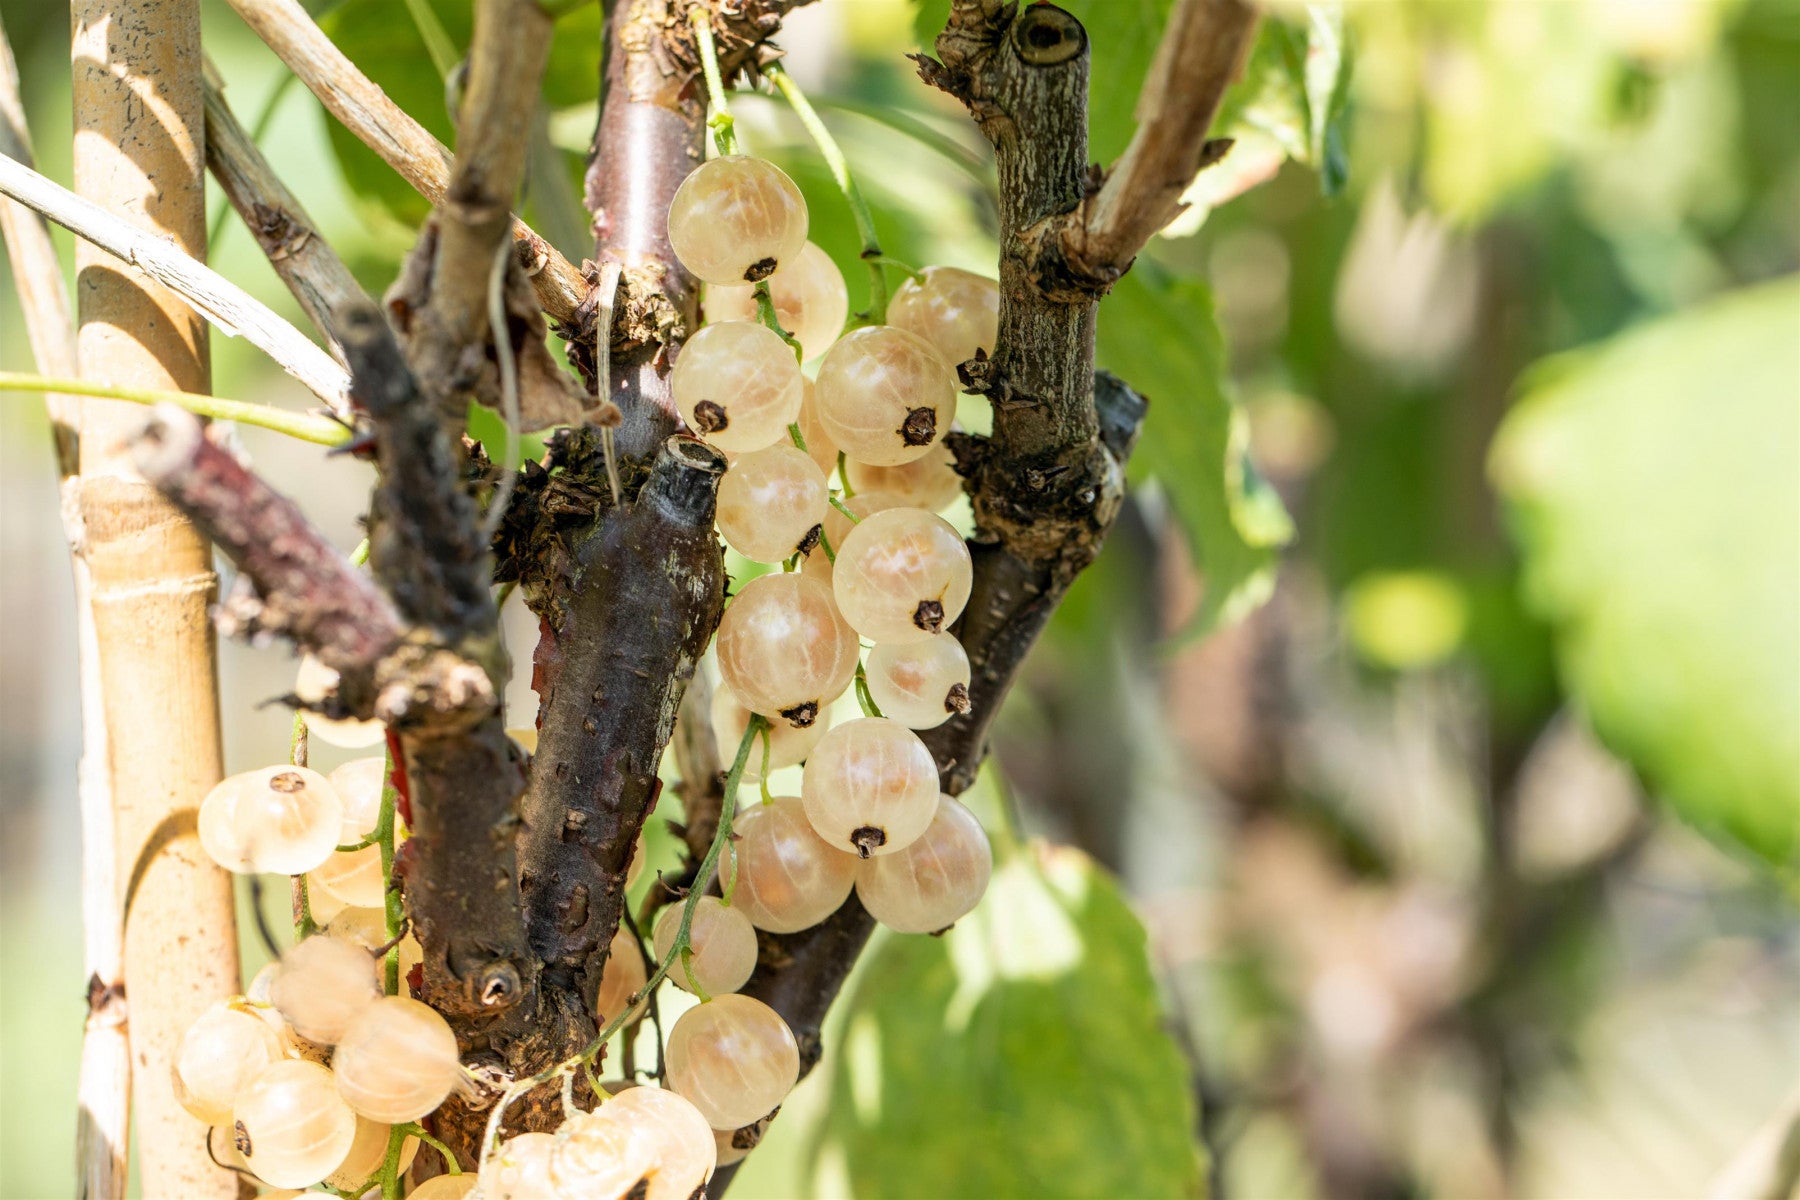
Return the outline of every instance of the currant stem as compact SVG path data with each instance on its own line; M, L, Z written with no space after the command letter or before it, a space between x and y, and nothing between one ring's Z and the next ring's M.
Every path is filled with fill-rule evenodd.
M853 526L860 523L861 519L851 510L847 506L834 492L828 495L828 502L840 513L850 520ZM846 488L846 494L849 494Z
M690 18L694 29L712 110L708 125L713 130L716 147L721 155L736 154L738 149L733 118L729 112L722 80L708 11L703 6L696 6L691 12Z
M845 499L854 498L855 491L848 478L846 456L841 450L838 454L837 468ZM849 514L847 510L842 510L854 520L856 520L853 514Z
M767 279L756 282L753 292L761 323L774 332L795 352L797 362L804 362L804 352L801 343L780 325ZM790 424L789 429L800 449L805 450L804 441L799 433L797 424Z
M398 942L404 918L401 897L393 882L397 790L393 781L394 764L391 750L386 759L378 821L373 836L380 849L380 859L385 886L384 893L385 928L389 939L393 944L384 956L384 990L389 995L399 995L399 957Z
M169 403L201 416L264 428L309 442L330 447L341 446L351 441L354 433L338 421L308 414L292 413L266 405L177 391L106 385L91 381L0 371L0 391L45 392L122 400L145 405Z
M859 659L854 680L857 699L865 717L882 718L883 714L875 702L868 688L866 673L863 663Z
M797 84L778 62L764 68L764 73L782 93L817 146L850 208L862 243L861 256L868 266L871 279L869 318L875 324L885 323L889 294L883 265L884 261L870 210L849 170L841 149Z

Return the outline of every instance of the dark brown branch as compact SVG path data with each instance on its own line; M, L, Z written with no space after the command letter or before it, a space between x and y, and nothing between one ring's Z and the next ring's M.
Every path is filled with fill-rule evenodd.
M1172 11L1136 107L1137 128L1132 141L1086 209L1085 220L1065 227L1060 244L1068 265L1104 287L1117 279L1149 238L1184 210L1180 198L1200 170L1223 156L1230 141L1208 141L1207 134L1227 88L1237 78L1252 41L1257 18L1254 8L1243 0L1181 0Z
M200 528L235 563L254 587L261 605L255 621L261 630L290 637L336 671L368 673L402 638L401 620L386 597L308 522L297 505L247 469L237 458L208 439L198 418L171 406L158 406L135 445L138 469Z
M285 284L316 327L336 347L340 341L338 329L342 313L353 306L368 306L370 301L345 264L319 234L302 206L277 176L235 116L209 72L205 88L207 166Z

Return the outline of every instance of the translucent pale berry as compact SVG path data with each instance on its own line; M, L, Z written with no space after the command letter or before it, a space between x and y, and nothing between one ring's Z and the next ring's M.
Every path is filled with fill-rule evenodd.
M329 717L308 710L304 715L308 731L328 744L348 749L361 749L381 743L385 736L385 726L379 721ZM297 698L306 704L319 704L336 689L340 677L338 672L308 654L302 660L297 673L294 691Z
M326 936L310 936L285 953L270 989L271 1002L298 1034L314 1042L333 1044L341 1037L353 1018L376 1000L380 993L375 960L365 949L347 940Z
M667 1065L670 1087L691 1101L712 1128L737 1128L756 1121L780 1104L798 1081L799 1055L794 1035L779 1015L762 1002L744 995L724 994L683 1013L668 1035Z
M948 506L963 494L961 477L955 471L954 458L948 446L941 442L929 449L925 455L908 463L890 467L876 466L852 460L845 462L848 481L857 494L880 492L894 495L900 504L936 512Z
M402 996L385 996L365 1008L350 1023L333 1053L332 1067L340 1094L355 1112L371 1119L392 1124L415 1120L435 1110L450 1093L461 1071L456 1037L441 1014L421 1002Z
M763 1130L760 1122L743 1128L731 1130L714 1130L715 1149L719 1166L726 1166L742 1161L760 1141Z
M382 869L380 846L372 845L355 851L335 852L321 865L308 873L308 881L351 906L374 907L385 903L386 879Z
M796 727L805 727L850 684L860 652L855 632L839 613L830 588L797 572L763 575L745 585L727 608L717 631L716 653L722 680L744 704L767 717L784 719Z
M808 217L804 198L792 180L771 162L734 154L714 159L695 169L679 187L669 206L668 229L671 246L680 262L699 279L710 284L740 284L762 280L799 255L806 240Z
M502 1143L494 1152L481 1174L481 1200L543 1200L558 1194L550 1173L551 1158L557 1146L556 1136L547 1133L527 1132Z
M999 302L998 284L993 280L955 267L925 267L922 280L910 278L895 291L888 310L888 322L928 340L953 367L975 357L978 347L991 357L996 346Z
M716 1163L716 1153L707 1121L691 1102L670 1090L645 1086L628 1088L605 1103L599 1111L613 1119L645 1131L652 1141L658 1160L645 1200L687 1200L710 1178Z
M671 375L671 394L684 420L700 436L721 450L737 453L762 449L787 435L787 426L797 420L803 396L803 377L791 349L772 331L761 325L745 322L727 322L705 326L691 337L677 355Z
M768 732L769 742L768 765L770 772L802 762L830 726L829 709L824 709L810 725L798 729L782 720L773 721ZM728 765L734 761L752 712L739 701L727 686L720 684L715 687L712 703L711 719L721 761ZM743 778L747 782L760 780L763 763L763 747L760 737L752 747Z
M808 455L789 443L779 443L741 456L731 465L718 485L717 525L726 543L752 561L777 562L792 556L824 518L828 507L826 478Z
M386 777L386 758L380 755L351 760L334 769L327 777L343 802L343 821L338 838L339 844L353 844L364 839L374 832L379 819L382 793Z
M475 1172L469 1171L459 1175L439 1175L425 1182L408 1193L408 1200L467 1200L474 1195L479 1182Z
M776 797L771 804L752 804L736 817L733 830L738 872L733 894L733 906L741 910L754 926L774 933L791 933L817 925L845 902L853 886L857 857L827 844L813 828L799 797Z
M902 933L932 933L946 928L973 909L986 890L991 872L991 848L976 816L949 795L943 795L927 830L901 851L859 864L856 887L860 901L878 921Z
M231 776L214 787L202 801L198 815L198 833L204 849L218 864L237 873L303 874L322 864L334 851L342 824L342 802L326 777L304 767L275 766Z
M624 1015L628 1001L648 982L640 946L627 930L621 928L615 933L604 965L593 1011L598 1022L603 1026Z
M923 456L948 431L955 412L957 385L952 369L931 345L922 338L889 325L858 329L842 337L822 359L815 381L815 394L822 423L840 449L852 459L876 465L898 465Z
M923 641L903 644L884 643L876 645L867 656L866 673L869 692L882 714L915 730L934 728L954 715L969 712L971 668L967 655L955 637L946 634Z
M284 1045L276 1030L260 1017L223 1001L208 1006L184 1032L173 1069L181 1086L176 1093L184 1109L209 1125L229 1124L236 1097L248 1079L284 1055Z
M357 907L345 907L331 917L322 930L326 936L359 945L372 953L387 945L390 939L387 929L385 910L381 908ZM398 945L398 972L403 979L414 967L422 961L422 948L414 935L408 932L401 939Z
M324 1182L330 1186L345 1190L356 1188L375 1175L384 1162L391 1126L359 1116L356 1120L356 1134L350 1150ZM419 1144L417 1138L407 1137L402 1142L398 1162L402 1172L409 1168L418 1151Z
M655 1133L614 1115L610 1100L592 1113L578 1114L565 1121L548 1156L545 1171L555 1196L592 1197L596 1200L621 1200L648 1178L653 1180L660 1164Z
M330 1071L316 1063L287 1058L265 1067L243 1086L234 1109L234 1142L255 1175L274 1186L302 1188L320 1181L342 1161L355 1141L356 1116L338 1095Z
M736 991L747 982L757 963L757 942L754 928L744 913L713 896L700 897L689 932L691 955L686 966L678 959L671 967L667 977L685 990L693 990L689 985L689 971L703 992L713 996ZM675 944L685 905L679 903L664 910L656 923L653 936L655 955L660 962Z
M893 720L861 717L831 729L809 759L803 775L802 796L806 816L820 837L832 847L857 853L861 858L898 852L921 834L931 821L939 797L937 768L928 750L915 733Z
M837 465L839 448L818 418L816 398L816 388L812 380L808 379L805 383L801 409L797 422L806 445L806 452L829 481Z
M785 262L768 280L777 318L782 328L802 344L804 356L809 360L825 352L841 332L848 314L848 293L842 274L828 254L809 240L794 258ZM705 307L707 321L759 321L760 317L752 286L712 286L706 290Z
M859 520L880 511L906 506L901 498L890 493L859 491L854 497L842 502ZM828 512L823 525L822 540L828 542L834 554L843 543L854 523L834 504ZM833 579L833 564L822 545L809 552L803 564L803 573L830 586Z
M851 529L838 551L833 573L833 590L840 612L857 632L877 643L905 643L927 640L949 629L965 608L972 584L972 563L969 549L955 529L938 515L914 508L895 508L870 515Z

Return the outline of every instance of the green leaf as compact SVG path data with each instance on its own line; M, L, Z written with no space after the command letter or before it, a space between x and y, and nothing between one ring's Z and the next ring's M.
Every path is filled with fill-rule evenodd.
M862 1198L1183 1197L1202 1194L1192 1085L1183 1058L1162 1025L1142 927L1111 881L1080 852L1038 845L1001 864L981 905L943 937L892 936L870 954L851 999L814 1164L841 1162L853 1194Z
M446 145L453 145L454 132L446 105L445 89L423 37L403 5L393 0L345 0L319 19L322 28L353 63L383 89L392 100ZM597 104L603 18L599 4L589 4L558 19L543 82L544 101L551 109ZM423 221L430 207L388 164L335 121L327 121L330 141L344 178L354 194L413 228ZM465 55L472 30L472 6L465 0L426 0L459 56Z
M1350 75L1350 59L1341 3L1308 4L1305 27L1270 16L1262 22L1242 79L1227 92L1213 127L1220 136L1265 138L1281 148L1287 157L1313 167L1320 172L1322 192L1329 197L1338 193L1348 178L1344 130Z
M1800 403L1796 397L1795 335L1800 326L1800 280L1792 279L1746 291L1635 330L1592 350L1551 360L1529 381L1525 398L1504 423L1491 462L1524 552L1526 600L1554 626L1560 671L1603 739L1635 766L1679 814L1713 836L1790 867L1800 865L1800 441Z
M1240 618L1267 599L1273 587L1276 549L1292 537L1292 524L1278 496L1251 466L1246 453L1247 421L1227 392L1224 349L1208 289L1199 281L1176 277L1142 259L1101 304L1098 320L1097 360L1151 400L1146 424L1134 456L1134 468L1154 475L1167 495L1205 582L1204 600L1188 631L1197 634Z

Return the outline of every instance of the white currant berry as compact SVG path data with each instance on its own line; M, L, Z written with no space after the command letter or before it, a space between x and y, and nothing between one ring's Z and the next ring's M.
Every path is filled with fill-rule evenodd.
M811 360L824 352L840 334L848 315L848 294L843 276L827 252L808 240L796 257L783 263L767 280L779 325L802 344L804 357ZM752 285L708 286L705 297L706 318L709 322L761 320Z
M553 1182L550 1171L552 1158L558 1145L555 1135L539 1132L528 1132L512 1138L498 1146L481 1172L480 1200L544 1200L562 1194ZM572 1120L583 1120L584 1114Z
M354 1016L335 1048L331 1064L339 1092L354 1111L370 1119L393 1124L416 1120L435 1110L453 1089L461 1072L457 1041L444 1017L426 1004L403 996L384 996Z
M356 1139L356 1116L338 1094L330 1071L314 1062L286 1058L262 1069L241 1088L233 1113L234 1143L253 1173L274 1186L303 1188L323 1180L345 1157Z
M948 506L963 494L962 481L954 466L954 457L947 444L940 442L918 459L896 466L876 466L848 459L845 468L848 482L858 495L866 493L886 493L895 496L902 505L936 512Z
M338 835L338 844L353 844L373 834L379 821L382 793L386 781L387 763L384 756L377 755L348 761L331 771L327 777L339 796L343 810L343 822Z
M886 718L859 718L831 729L809 759L802 778L802 798L807 818L821 838L834 848L851 851L863 858L897 853L923 832L932 819L939 793L937 768L928 749L909 728Z
M695 1105L675 1092L662 1088L645 1086L627 1088L603 1104L599 1112L649 1134L658 1160L644 1200L689 1200L711 1176L716 1164L716 1152L709 1125Z
M335 850L343 821L341 800L325 776L301 766L274 766L234 775L218 783L202 801L196 821L202 846L218 864L237 873L304 874L325 862Z
M957 384L950 366L927 341L894 326L874 326L855 330L841 338L822 359L814 384L820 419L836 444L849 458L875 465L894 466L922 457L948 430L955 414Z
M608 1025L625 1013L630 998L641 990L647 982L647 974L639 945L626 929L620 928L613 937L603 969L593 1009L596 1021L602 1026Z
M830 710L826 707L809 726L798 728L780 719L771 722L768 731L768 767L771 772L802 762L830 726ZM721 683L715 686L711 710L711 718L719 755L726 764L733 762L753 712L737 699L728 687ZM761 735L752 745L743 776L744 782L756 782L762 778L763 745Z
M803 377L791 349L775 333L762 325L746 322L726 322L703 327L689 339L677 354L670 378L671 395L685 422L701 437L721 450L736 453L758 450L788 436L788 426L798 419L804 391Z
M962 613L972 587L972 561L967 545L950 524L938 515L914 508L895 508L870 515L850 530L838 551L833 571L833 591L839 610L857 632L877 643L906 643L926 640L946 632Z
M776 797L770 804L753 803L736 817L733 830L737 872L732 906L741 909L755 927L774 933L791 933L814 926L837 910L849 896L854 881L857 856L829 845L815 832L799 797Z
M999 289L995 281L955 267L925 267L919 279L908 279L894 293L888 311L889 322L929 341L952 367L976 357L978 349L992 356L997 340Z
M285 1046L275 1028L255 1014L221 1000L202 1011L182 1036L174 1066L179 1101L190 1114L210 1125L229 1124L236 1097L249 1078L285 1055Z
M866 674L869 692L882 714L917 731L936 727L953 716L970 711L971 664L956 637L947 634L922 641L901 644L880 643L867 655Z
M750 156L730 155L707 161L687 176L671 200L667 225L671 247L683 266L707 284L739 284L766 279L782 265L798 257L806 241L808 218L806 203L796 184L774 164Z
M380 996L376 962L365 948L346 940L322 935L305 938L285 954L270 987L270 1001L300 1036L322 1044L333 1044L341 1037L353 1018Z
M465 1172L460 1175L440 1175L428 1180L408 1193L408 1200L469 1200L473 1197L480 1182L475 1172Z
M372 953L385 947L391 939L387 929L385 909L352 906L341 909L324 926L322 931L326 936L360 946ZM402 979L406 978L415 966L422 962L422 949L415 935L407 931L397 945L398 973Z
M779 1015L759 1000L736 994L720 995L683 1013L669 1033L666 1058L670 1088L692 1101L711 1128L736 1128L755 1122L779 1105L799 1080L799 1053L794 1035Z
M793 556L820 526L828 508L826 479L809 456L791 444L779 443L740 456L725 473L718 486L716 520L726 544L753 561L778 562Z
M746 584L726 608L717 633L716 652L721 678L741 702L772 720L781 719L798 728L808 725L850 684L860 654L856 634L839 613L830 588L797 572L764 575Z
M357 1116L355 1140L346 1156L323 1182L341 1190L354 1189L373 1177L384 1163L391 1130L390 1125ZM418 1139L409 1136L403 1139L398 1159L399 1169L402 1173L408 1169L419 1151Z
M841 502L859 521L879 511L907 506L900 497L884 492L859 492L855 496ZM855 523L834 504L828 512L823 524L822 543L827 540L834 555ZM833 565L822 544L810 550L803 564L803 573L829 586L833 580Z
M347 749L363 749L380 743L385 737L385 726L379 721L328 717L308 710L303 716L309 733L315 735L328 744ZM293 693L302 702L309 705L321 704L337 688L340 676L337 671L325 665L312 655L305 655L299 666Z
M750 977L757 962L757 940L753 926L744 913L713 896L702 896L697 903L689 934L691 954L686 966L678 958L669 969L668 978L689 992L689 971L703 993L714 996L739 990ZM668 907L659 917L652 934L657 961L663 961L675 944L685 904Z
M718 1165L722 1167L742 1161L759 1142L766 1129L766 1121L759 1121L747 1126L735 1129L713 1131Z
M387 881L382 868L380 845L370 845L357 850L335 852L322 864L307 874L308 882L344 902L347 906L374 907L384 904Z
M859 863L856 887L860 901L878 921L896 931L906 933L931 933L944 930L974 908L985 892L992 869L991 846L976 816L949 795L941 795L930 826L914 841L899 852Z
M562 1124L544 1166L554 1197L592 1197L596 1200L622 1200L647 1179L654 1180L660 1163L655 1134L613 1114L610 1100L591 1113L577 1113Z
M807 454L819 468L828 482L837 467L839 448L819 419L816 398L816 387L811 379L807 379L804 386L801 410L796 422L801 432Z

